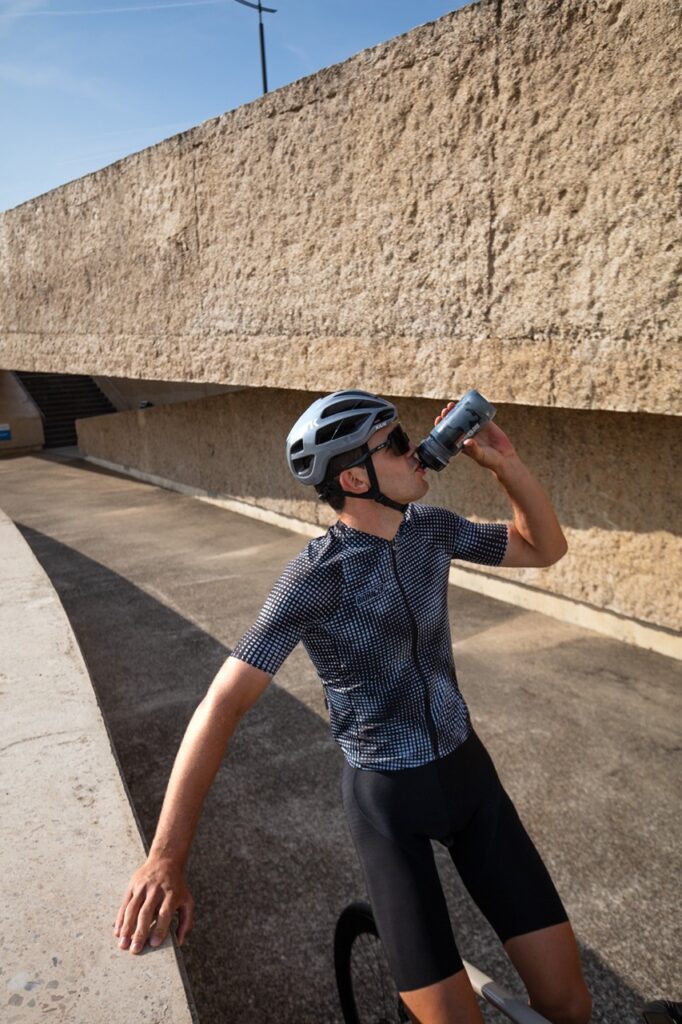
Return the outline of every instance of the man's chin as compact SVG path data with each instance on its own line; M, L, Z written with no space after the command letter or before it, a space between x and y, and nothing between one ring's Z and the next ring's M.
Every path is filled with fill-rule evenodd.
M427 493L430 485L428 480L421 476L415 483L414 492L414 496L409 500L416 500Z

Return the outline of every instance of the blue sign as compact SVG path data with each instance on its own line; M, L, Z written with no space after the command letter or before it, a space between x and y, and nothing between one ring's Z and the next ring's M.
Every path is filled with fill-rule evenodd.
M0 441L4 441L11 440L12 438L11 428L9 424L0 424Z

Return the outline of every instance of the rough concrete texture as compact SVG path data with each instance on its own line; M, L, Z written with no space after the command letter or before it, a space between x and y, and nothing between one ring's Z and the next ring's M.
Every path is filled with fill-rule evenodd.
M657 995L680 999L679 953L680 727L679 663L457 588L450 588L451 627L458 677L475 725L552 873L573 922L595 1005L594 1024L635 1024L640 1003ZM273 581L306 541L299 536L73 460L39 457L5 460L0 466L3 501L56 586L84 654L145 835L151 839L178 744L192 713L230 649L255 617ZM189 864L189 883L197 904L194 929L182 951L202 1024L340 1024L332 955L333 927L343 905L366 894L338 791L342 754L331 738L320 684L303 649L298 647L239 727L207 800ZM461 952L517 992L520 985L490 927L472 904L443 848L435 846L436 857ZM110 902L93 923L109 941L109 920L131 867L127 857L108 858ZM112 951L152 997L156 983L144 976L151 960Z
M192 1018L171 940L136 964L118 954L112 942L113 923L126 884L121 874L135 866L145 851L81 652L57 594L20 533L4 513L0 511L0 587L0 683L2 687L0 727L0 839L3 884L0 917L0 1017L4 1024L19 1024L48 1019L66 1024L158 1024L191 1024Z
M39 410L19 381L11 372L0 370L0 423L8 427L12 437L0 439L0 458L5 453L23 449L42 448L44 441L44 434L42 420Z
M682 425L677 417L576 410L527 408L499 405L495 422L508 434L522 458L550 494L569 543L569 553L551 569L483 569L488 574L515 581L673 631L682 628L682 599L677 583L682 573L682 494L674 485L682 458ZM192 402L77 421L80 452L299 519L325 525L333 520L333 511L318 501L313 489L303 488L291 476L284 457L284 443L290 427L316 394L257 388ZM461 455L442 474L430 473L429 501L455 509L465 517L487 521L512 519L511 505L493 475ZM445 400L396 399L402 420L415 440L426 436Z
M484 379L493 402L571 408L680 413L679 278L675 190L680 168L677 135L680 7L674 0L483 0L430 23L5 213L0 220L0 364L6 367L332 391L354 375L372 390L407 396L440 396Z

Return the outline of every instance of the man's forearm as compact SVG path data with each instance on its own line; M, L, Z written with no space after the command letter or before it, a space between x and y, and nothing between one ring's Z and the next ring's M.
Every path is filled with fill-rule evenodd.
M172 860L184 869L206 796L223 759L227 745L239 722L239 715L228 706L214 699L209 692L197 708L187 728L173 766L156 832L149 853L149 858L166 858Z
M516 453L506 457L502 466L496 472L497 479L509 497L513 509L514 525L522 538L537 551L540 557L549 564L555 562L567 552L567 543L547 493L524 464Z

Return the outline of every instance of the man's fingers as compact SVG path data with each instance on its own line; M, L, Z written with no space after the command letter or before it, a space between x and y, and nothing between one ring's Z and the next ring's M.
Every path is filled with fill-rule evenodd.
M141 952L146 942L150 932L152 924L156 917L159 905L162 901L163 897L163 893L158 886L154 886L148 891L146 899L138 915L137 921L137 925L133 933L130 948L131 953L137 953Z
M452 400L447 406L442 409L440 414L436 418L434 422L434 426L437 426L449 411L455 407L456 403Z
M192 898L188 897L187 901L178 907L179 921L177 932L178 945L182 945L184 940L191 930L193 925L193 920L194 902Z
M156 947L164 941L171 926L175 910L179 909L181 925L180 938L184 939L191 927L194 903L181 871L165 861L144 864L132 877L114 926L120 948L135 954L141 953L148 940L154 940L151 944Z
M128 903L132 895L132 889L129 888L125 894L117 915L114 927L114 935L119 936Z
M165 940L172 922L174 913L177 909L178 917L178 925L176 929L176 937L180 946L192 928L193 922L194 900L188 892L186 896L181 902L177 902L171 896L167 896L159 912L157 919L150 941L150 945L155 947L160 945Z
M123 914L120 924L117 918L119 942L119 947L126 950L130 944L131 937L135 929L139 910L143 902L145 894L145 889L143 888L136 893L131 889L127 904L121 907L119 914Z
M155 916L156 909L161 901L162 894L156 885L147 890L144 886L133 897L128 905L121 930L121 938L118 945L123 949L130 948L131 952L136 953L141 952L147 938L151 924Z
M174 908L172 895L167 894L158 913L155 926L150 937L150 946L155 947L160 945L165 940L173 917Z

